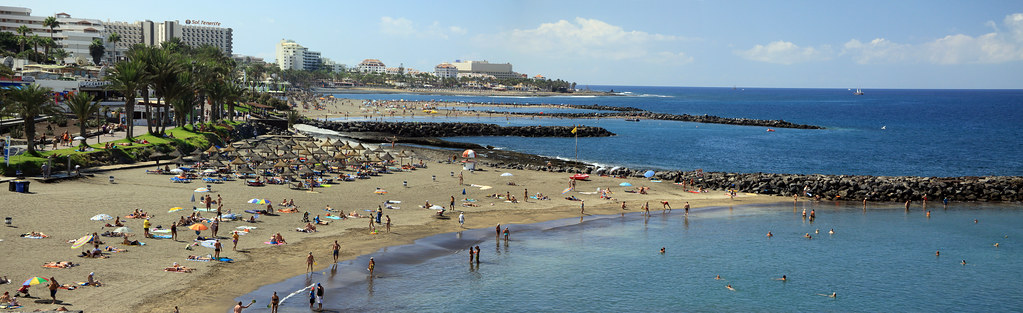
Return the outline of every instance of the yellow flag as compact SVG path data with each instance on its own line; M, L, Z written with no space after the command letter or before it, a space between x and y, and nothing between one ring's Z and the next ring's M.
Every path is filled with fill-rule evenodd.
M572 134L576 134L577 132L578 126L575 126L571 131Z

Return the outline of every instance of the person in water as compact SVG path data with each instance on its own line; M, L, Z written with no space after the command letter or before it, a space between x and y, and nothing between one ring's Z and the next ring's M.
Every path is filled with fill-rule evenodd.
M775 279L777 280L782 281L784 282L788 280L787 279L786 275L784 275L780 278Z
M666 250L665 247L662 247L660 250L660 254L665 254Z
M729 284L725 286L727 287L726 288L730 290L731 291L735 291L735 289Z
M767 237L773 237L773 235L771 231L769 231L766 236Z

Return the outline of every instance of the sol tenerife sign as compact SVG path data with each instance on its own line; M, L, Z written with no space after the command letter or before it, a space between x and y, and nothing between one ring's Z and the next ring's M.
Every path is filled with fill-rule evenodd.
M214 26L219 26L222 24L219 22L215 22L199 20L192 20L186 19L185 24L195 25Z

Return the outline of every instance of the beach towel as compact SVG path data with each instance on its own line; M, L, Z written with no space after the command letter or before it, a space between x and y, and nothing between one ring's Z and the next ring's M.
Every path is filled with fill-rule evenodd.
M255 229L258 227L250 226L239 226L235 228L239 229Z
M297 213L298 211L297 209L293 208L285 208L277 211L277 212L282 213Z
M156 233L169 233L172 231L168 229L158 229L156 230L152 230L149 232Z
M172 272L185 273L189 273L193 270L192 269L183 267L179 268L168 267L170 268L165 268L164 271Z
M286 243L277 243L275 244L268 241L266 242L264 242L264 244L273 245L283 245Z
M155 239L170 239L173 237L170 235L153 235L152 237Z
M342 218L338 216L325 216L325 218L338 220Z
M32 239L40 239L47 238L47 236L23 236L23 238Z
M57 263L59 262L48 262L41 266L47 268L51 268L66 269L76 265L78 264L72 265L61 265Z

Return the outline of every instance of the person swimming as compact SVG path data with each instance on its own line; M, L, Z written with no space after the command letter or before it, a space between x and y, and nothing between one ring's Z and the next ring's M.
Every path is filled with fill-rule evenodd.
M716 275L715 280L720 280L723 279L719 276L721 275Z
M783 281L787 281L787 279L786 275L784 275L780 278L776 278L775 280Z
M819 234L819 229L816 229L815 232L815 234Z
M772 232L769 231L766 236L767 237L773 237L773 236Z
M935 255L938 256L940 256L940 250L936 251Z
M804 236L805 238L812 239L812 236L808 233L807 232Z
M967 264L965 260L963 260L962 259L961 264L965 266Z
M665 249L666 251L665 247L662 247L660 250L660 254L665 254Z
M727 287L726 288L730 290L731 291L735 291L735 289L729 284L725 286Z
M830 236L831 235L835 234L835 232L833 228L829 231Z

